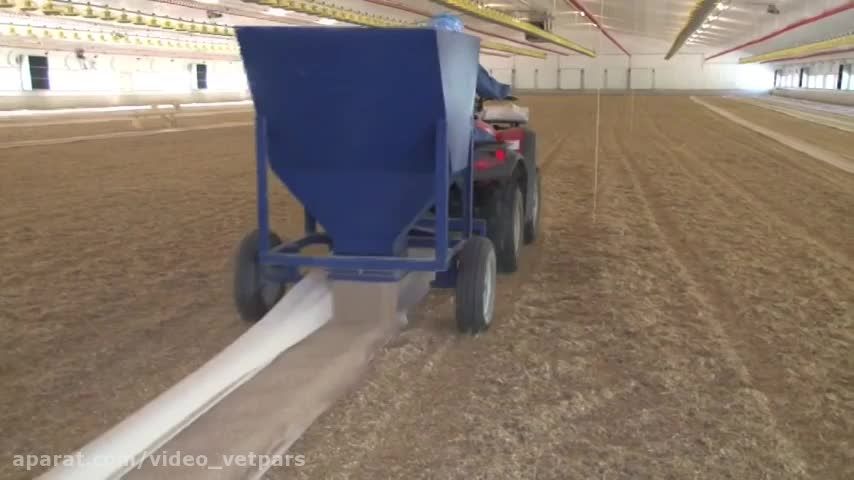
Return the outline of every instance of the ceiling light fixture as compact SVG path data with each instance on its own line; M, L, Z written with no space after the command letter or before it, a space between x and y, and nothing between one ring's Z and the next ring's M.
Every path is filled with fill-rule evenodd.
M288 15L288 12L285 10L273 8L268 8L264 13L268 15L274 16L283 17Z

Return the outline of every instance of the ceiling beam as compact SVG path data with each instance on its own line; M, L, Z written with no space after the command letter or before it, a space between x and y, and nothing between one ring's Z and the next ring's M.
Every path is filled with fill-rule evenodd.
M631 57L631 53L612 36L608 30L604 28L596 18L577 0L564 0L566 4L574 8L578 11L583 13L601 32L608 39L623 52L628 56Z
M713 13L720 2L717 0L698 0L690 13L687 21L675 39L670 49L666 55L664 60L670 60L682 47L693 33L701 27L708 17Z
M799 20L782 28L776 30L768 34L758 38L720 52L706 58L705 62L733 52L744 49L771 39L798 28L804 26L811 24L854 8L854 0L853 0L839 6L825 11L817 15Z

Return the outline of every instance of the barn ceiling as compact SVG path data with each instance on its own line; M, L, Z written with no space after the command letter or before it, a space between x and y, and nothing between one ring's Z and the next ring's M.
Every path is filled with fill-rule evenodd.
M549 18L558 33L586 47L593 48L603 43L624 44L629 52L640 49L635 40L639 37L655 41L656 49L669 46L686 23L697 0L481 0L486 7L500 10L521 19ZM738 46L803 19L843 5L854 5L853 0L721 0L727 7L716 10L708 24L683 47L710 55ZM228 25L271 24L309 25L325 22L316 17L238 0L90 0L93 6L107 5L116 11L139 12L198 22L215 22ZM854 8L745 48L751 54L758 54L826 39L854 31ZM409 23L423 22L428 16L447 9L430 0L325 0L330 4ZM542 52L569 54L570 50L554 45L526 40L521 32L470 16L464 16L468 28L481 37L523 48L532 48ZM37 22L41 20L74 25L99 25L125 29L146 30L144 26L73 17L45 17L40 10L25 12L2 9L0 17ZM609 36L607 40L595 39L599 30ZM50 0L33 0L36 5L42 6ZM83 1L73 3L82 9L87 3ZM57 0L56 4L61 6L69 4Z
M811 17L843 5L854 4L851 0L729 0L717 11L707 27L690 42L690 46L710 52L740 45L802 19ZM598 19L602 26L618 39L630 35L672 42L686 22L697 0L578 0L577 2ZM760 53L826 39L854 31L854 9L821 21L799 28L761 44L751 46L750 53ZM526 10L547 11L553 16L555 25L566 29L579 28L590 24L587 18L580 16L569 0L490 0L486 3L491 7L505 9L523 14Z

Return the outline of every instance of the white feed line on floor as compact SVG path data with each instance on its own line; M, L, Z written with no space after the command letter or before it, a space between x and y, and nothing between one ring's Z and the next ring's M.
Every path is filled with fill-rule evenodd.
M633 69L632 58L630 54L628 60L629 66L629 81L627 87L630 91L629 120L629 135L630 141L633 140L634 117L635 109L635 98L634 89L631 84L635 73ZM636 32L638 29L638 14L641 10L636 8L633 20L633 27ZM652 81L654 84L654 73Z
M24 122L16 121L0 121L0 129L9 128L22 128L45 127L114 122L133 122L141 119L172 118L190 118L220 115L243 114L250 114L254 110L243 107L231 107L216 109L212 108L206 109L190 109L186 111L168 109L138 110L101 115L87 115L79 117L64 115L58 116L48 119Z
M634 90L631 86L631 82L634 75L630 75L629 79L629 83L628 87L630 91L629 102L629 135L631 140L633 137L634 118L635 108L635 97ZM632 57L629 57L629 71L633 73L632 66Z
M758 125L742 118L724 109L712 105L698 98L691 96L691 100L698 104L727 119L735 123L778 142L788 147L801 152L818 160L822 161L849 173L854 174L854 159L847 158L833 152L828 151L816 145L784 135L773 130Z
M142 105L103 107L90 107L36 110L23 109L15 110L0 110L0 119L55 116L60 115L77 115L97 113L107 113L124 112L143 111L155 109L166 110L172 110L184 108L189 108L193 109L204 108L223 107L227 106L234 107L243 107L252 105L252 100L241 100L239 101L211 102L174 104Z
M266 316L222 352L174 386L74 454L75 462L71 465L59 465L39 478L47 479L82 480L116 479L132 469L223 398L268 365L284 351L306 338L330 320L332 316L332 295L329 281L324 273L315 271L296 284Z
M66 144L89 141L139 137L163 134L237 127L253 126L254 122L227 122L215 124L186 127L151 130L129 131L60 138L27 140L0 143L0 150L14 148L37 147L41 146Z

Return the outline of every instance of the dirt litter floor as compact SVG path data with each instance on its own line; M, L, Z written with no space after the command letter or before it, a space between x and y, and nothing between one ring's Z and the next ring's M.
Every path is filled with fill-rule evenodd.
M306 466L275 469L270 478L569 478L848 479L854 473L854 177L740 128L683 97L603 97L597 176L594 153L596 97L528 97L539 136L544 186L543 230L536 246L527 248L521 273L500 279L498 316L492 331L474 339L453 334L450 296L436 293L413 318L413 326L379 354L365 383L320 419L290 451L305 456ZM254 223L254 184L250 127L4 150L0 208L0 332L0 451L1 478L29 478L10 463L14 453L69 453L127 415L216 353L244 330L230 304L230 258L239 239ZM292 236L301 224L292 200L279 189L273 199L277 231Z

